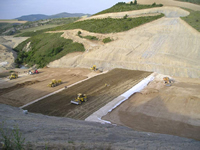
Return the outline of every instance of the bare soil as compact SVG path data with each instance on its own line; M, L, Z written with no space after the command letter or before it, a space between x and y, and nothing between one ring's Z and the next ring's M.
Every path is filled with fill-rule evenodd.
M59 116L72 118L77 119L84 119L99 109L103 106L129 89L146 77L151 74L150 72L119 69L114 69L105 74L100 75L92 78L88 80L71 87L64 90L63 91L41 100L35 103L24 108L31 112L40 113L47 115ZM70 103L71 99L72 101L78 93L83 93L88 95L88 101L80 105L75 105ZM106 83L109 86L105 86Z
M134 95L110 113L103 117L104 121L105 120L111 121L113 123L127 126L135 130L140 131L159 133L175 135L200 140L200 109L199 111L200 103L200 96L199 92L200 86L200 80L198 79L176 78L176 82L169 87L165 86L161 78L156 77L156 79L152 82L143 90L139 93L134 94Z
M18 107L28 103L34 100L64 87L84 79L91 75L97 74L99 73L93 72L89 69L79 68L47 68L45 69L39 69L39 74L29 75L27 74L27 70L20 69L16 69L14 70L19 72L19 78L11 80L10 80L6 78L0 79L0 103L7 104L9 105ZM61 79L63 83L55 87L47 87L47 85L53 80L51 79L55 79L57 80Z

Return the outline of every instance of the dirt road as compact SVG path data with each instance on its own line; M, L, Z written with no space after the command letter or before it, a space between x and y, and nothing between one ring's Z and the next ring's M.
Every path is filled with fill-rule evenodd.
M47 115L60 116L72 118L77 119L84 119L118 96L126 91L132 87L144 78L151 74L149 73L151 72L136 71L120 69L115 69L107 73L90 79L79 84L69 88L57 94L55 94L42 100L35 103L24 108L31 112L41 113ZM83 93L88 95L88 101L80 105L75 105L70 103L71 100L75 98L77 93ZM106 83L109 86L105 86Z
M18 69L17 71L21 71L20 75L19 73L19 78L11 80L5 79L1 79L0 82L0 103L6 104L18 107L28 103L34 100L64 87L84 79L91 75L99 74L97 73L93 72L89 69L79 68L48 68L46 69L39 69L40 74L29 75L25 74L22 70ZM51 82L52 78L57 80L61 79L63 83L60 85L52 88L46 86Z
M155 80L148 85L144 90L139 93L133 95L130 99L126 101L117 108L107 115L102 118L109 121L113 123L127 126L135 130L142 131L158 133L168 134L180 136L200 140L200 109L200 96L199 92L200 86L200 80L196 79L178 78L175 78L176 82L169 87L164 86L161 76L157 76Z

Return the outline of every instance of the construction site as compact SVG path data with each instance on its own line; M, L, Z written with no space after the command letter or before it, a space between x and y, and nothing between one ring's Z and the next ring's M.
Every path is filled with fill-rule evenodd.
M200 64L200 33L179 18L190 14L186 10L181 8L185 3L176 1L172 1L170 6L163 2L164 6L160 8L154 8L136 11L115 13L93 16L85 19L90 19L94 18L98 19L107 17L116 18L122 17L126 14L133 18L143 15L150 15L159 13L163 13L165 16L159 19L129 30L124 32L105 34L94 33L79 29L59 31L51 31L51 33L64 32L61 36L83 44L86 50L85 52L74 52L50 63L44 68L34 69L36 68L22 69L17 68L5 70L2 66L0 72L0 121L4 122L10 129L15 122L21 124L19 128L28 140L44 145L45 141L49 141L52 149L64 146L68 140L68 146L72 146L72 141L78 144L77 149L81 149L80 141L85 142L86 145L90 143L104 144L109 147L111 142L112 149L198 149L200 145ZM4 53L8 53L9 57L0 63L9 62L8 68L12 67L16 54L12 53L12 48L25 39L13 40L8 37L0 37ZM98 37L100 39L110 37L114 40L107 44L97 41L95 42L81 38L75 35L81 30L83 36L89 35ZM196 10L200 10L200 5L186 5L191 9ZM141 0L141 4L151 3L151 1ZM33 124L34 128L29 127ZM69 136L65 136L68 132Z

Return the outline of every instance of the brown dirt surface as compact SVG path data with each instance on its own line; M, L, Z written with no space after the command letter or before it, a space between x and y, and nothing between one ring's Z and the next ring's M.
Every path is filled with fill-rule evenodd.
M113 123L127 126L135 130L149 132L168 134L190 138L200 140L200 96L199 92L200 86L200 79L175 78L175 82L169 87L165 86L162 80L162 78L157 76L155 80L149 84L146 88L139 93L135 94L110 113L103 117L104 121L105 120L111 121Z
M79 68L48 68L44 69L39 69L39 74L29 75L22 69L16 69L14 70L19 72L19 78L11 80L10 80L6 78L1 78L0 81L0 103L6 104L18 107L28 103L36 99L41 97L58 90L64 87L84 79L91 75L98 74L93 72L89 69ZM51 82L52 78L57 80L61 79L62 80L62 84L52 88L46 86Z
M40 113L47 115L67 117L77 119L84 119L99 109L103 106L129 89L146 77L151 74L150 72L119 69L114 69L105 74L100 75L92 78L88 80L66 89L63 91L41 100L35 103L24 108L31 112ZM83 93L88 95L88 101L80 105L75 105L70 103L71 99L72 101L78 93ZM110 85L105 87L105 84Z
M26 86L34 84L40 81L36 80L33 80L35 81L27 81L23 83L19 83L11 87L0 89L0 96L4 94L12 91L17 89L22 88Z

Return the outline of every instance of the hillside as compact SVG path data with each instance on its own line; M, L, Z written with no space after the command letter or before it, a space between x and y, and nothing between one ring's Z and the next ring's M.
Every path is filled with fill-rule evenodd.
M132 130L126 127L116 125L102 124L83 121L66 118L47 116L32 113L24 114L22 109L5 105L0 103L0 122L4 121L4 125L0 124L3 129L8 133L14 126L18 125L19 130L21 134L21 138L19 139L25 138L26 149L36 149L40 150L47 149L79 149L81 150L86 149L90 150L97 149L105 149L114 150L123 149L127 150L138 149L167 149L186 150L190 149L197 150L200 146L200 142L193 140L170 135L159 134L144 132L140 132Z
M148 5L119 3L97 15L85 18L72 20L60 19L49 19L26 23L26 25L34 23L40 27L25 30L17 35L22 37L0 37L0 111L0 149L7 144L17 150L22 145L26 149L70 149L87 150L100 149L104 150L119 149L125 150L142 149L199 150L200 144L200 96L199 92L200 86L200 42L199 5L171 0L141 0L140 2L148 3L154 1ZM78 93L86 94L87 98L75 105L70 102L76 98ZM8 75L12 72L19 74L17 79L9 79ZM14 68L13 60L19 67L28 65L28 69ZM163 77L168 77L171 82L167 84L163 81ZM56 80L62 80L61 84L54 84L50 86ZM159 2L165 2L163 7L155 5ZM96 65L96 70L90 69L92 65ZM51 26L42 27L51 22ZM38 73L33 73L37 67Z
M17 19L21 21L35 21L47 19L63 18L72 17L78 17L87 16L85 15L90 16L89 14L77 13L68 13L64 12L62 13L51 15L35 14L23 16L16 18Z

